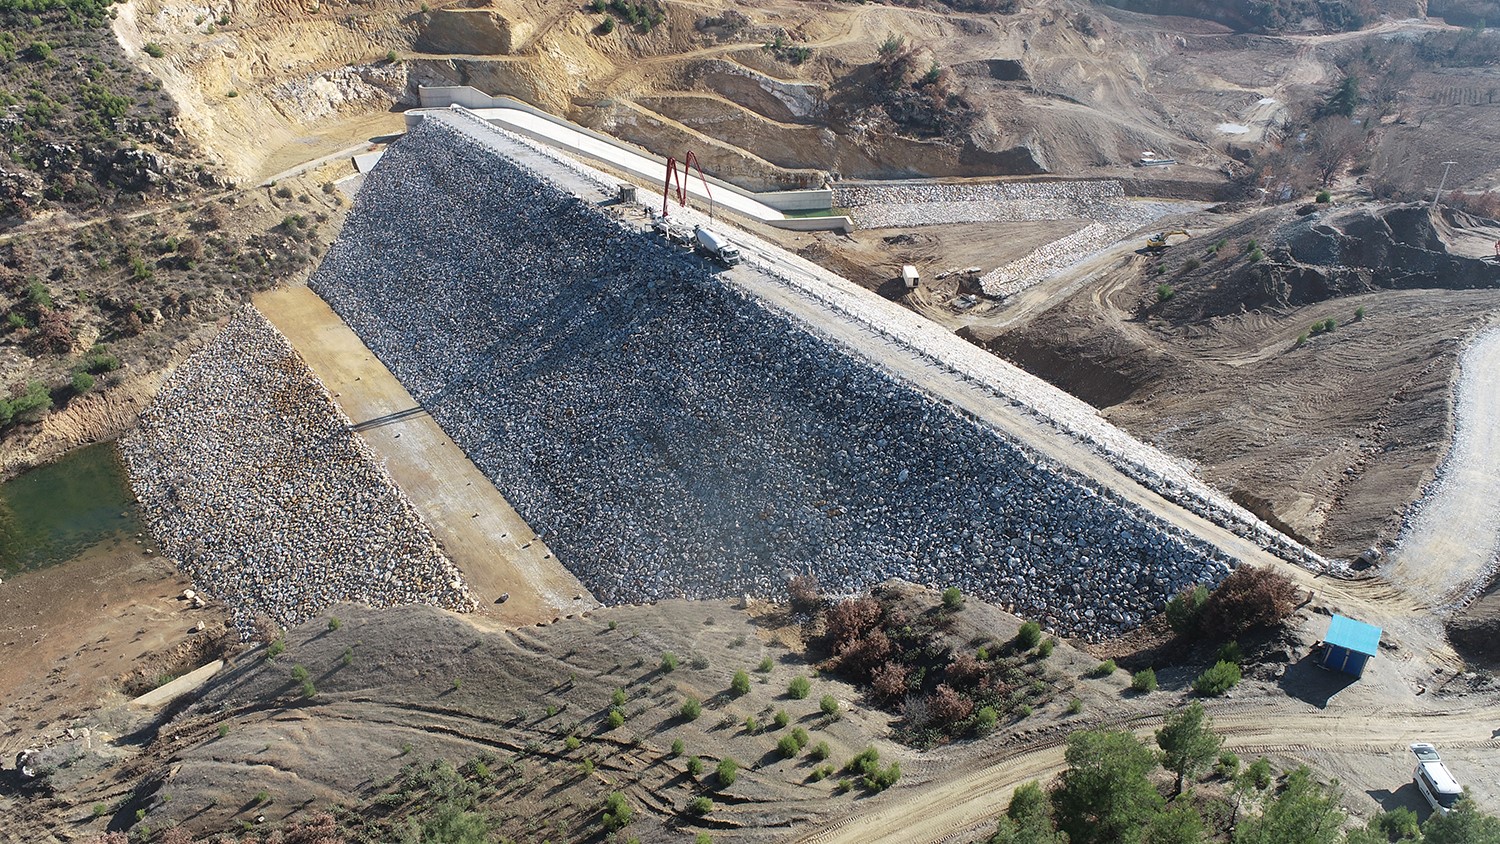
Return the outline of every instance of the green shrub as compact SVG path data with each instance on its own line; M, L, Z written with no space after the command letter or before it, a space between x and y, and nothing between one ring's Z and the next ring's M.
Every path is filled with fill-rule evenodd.
M220 724L217 728L217 735L221 738L226 737L230 731L229 725L225 724Z
M607 627L609 631L615 631L618 627L618 621L613 619L608 622Z
M700 832L695 835L694 844L712 844L712 838L707 832Z
M311 698L316 696L317 692L314 683L310 678L306 680L302 681L302 696L306 698Z
M684 742L680 739L675 739L672 743L670 749L670 755L675 758L681 756L685 750Z
M300 683L308 679L309 673L306 668L299 664L293 666L291 670L291 676L294 681Z
M1203 607L1209 596L1209 589L1204 584L1196 584L1185 589L1168 601L1165 614L1170 627L1179 634L1188 635L1196 631Z
M738 763L731 757L725 757L718 765L715 772L716 778L721 787L728 787L733 785L737 778L738 768Z
M1156 291L1158 301L1163 303L1168 301L1176 294L1171 286L1164 283L1157 286Z
M1041 640L1042 629L1036 621L1027 621L1021 625L1014 640L1018 650L1027 651L1038 646Z
M237 98L239 95L238 91L231 89L225 94L229 98Z
M688 802L687 811L691 814L698 816L703 816L709 814L713 808L713 802L708 796L699 796Z
M791 731L790 736L797 742L799 749L804 747L810 742L810 737L806 730L798 726Z
M1366 312L1363 306L1356 307L1354 314L1354 321L1363 321Z
M1112 658L1103 662L1097 666L1090 672L1091 676L1100 678L1110 676L1117 670L1117 665Z
M1198 269L1202 266L1202 262L1197 257L1189 257L1184 263L1184 270L1190 272Z
M96 384L94 376L85 371L74 371L71 378L71 387L74 393L80 394L85 393L92 389Z
M694 756L688 759L686 770L690 777L696 778L700 776L703 770L703 763L700 757Z
M965 598L961 590L956 587L949 587L942 592L942 602L944 607L950 611L959 609L963 606Z
M1069 705L1066 710L1068 714L1073 715L1081 713L1083 708L1083 703L1080 699L1075 697L1071 700Z
M616 729L622 726L625 722L625 717L622 711L617 708L611 708L606 717L606 722L609 729Z
M757 670L762 673L770 672L773 667L773 659L769 656L765 656L758 666Z
M737 670L734 675L731 684L731 689L738 697L747 694L750 690L750 679L747 673L742 670Z
M662 655L660 666L661 671L668 673L675 671L679 664L678 658L674 654L667 652Z
M1050 637L1042 642L1037 646L1037 654L1039 658L1046 659L1051 655L1057 643L1056 639Z
M605 801L602 820L605 831L614 832L628 825L632 821L633 810L624 797L620 792L615 791L608 794Z
M753 735L757 734L761 731L761 727L755 715L751 714L746 716L744 723L744 727L747 733Z
M793 699L799 700L804 699L808 696L810 689L810 681L804 676L799 675L791 680L788 687L788 695Z
M1241 680L1242 676L1239 666L1231 662L1220 661L1200 675L1193 683L1193 688L1196 693L1205 696L1218 696L1223 694L1234 686Z
M831 750L826 741L821 741L814 746L810 752L813 758L819 761L823 761L829 758L831 754Z
M346 667L352 665L354 655L351 647L346 647L341 657L342 664Z
M1323 330L1326 332L1333 332L1337 327L1337 322L1333 317L1328 319L1323 322Z
M95 803L92 808L92 816L95 818L101 817L108 812L108 806L104 803Z
M160 44L156 42L148 42L142 47L145 53L153 58L162 58L165 54L165 48Z
M1331 194L1326 190L1320 190L1315 197L1315 202L1318 203L1323 204L1331 202Z
M327 623L327 630L330 632L334 632L340 629L341 625L341 621L335 616L331 616Z
M1262 790L1268 789L1274 781L1274 773L1268 758L1261 757L1245 769L1244 776L1245 780L1257 789Z
M1158 682L1154 669L1149 667L1133 673L1131 685L1132 690L1139 693L1147 693L1154 692L1158 687Z
M278 637L270 643L267 649L267 654L268 658L274 658L282 654L286 648L284 638Z
M1306 333L1302 333L1304 334L1299 335L1295 342L1294 347L1300 347L1306 344L1310 336Z
M977 728L982 732L987 732L994 728L998 720L998 712L991 706L984 706L977 711L975 723Z
M689 721L696 720L701 714L701 702L695 697L689 696L682 705L679 711L682 718Z
M820 710L825 716L834 717L839 713L840 707L836 698L831 695L824 695L820 700Z
M627 696L623 688L616 688L611 695L611 703L613 707L620 708L624 706L627 701Z
M1246 243L1245 252L1248 253L1255 251L1259 248L1257 240L1253 238Z
M1264 254L1261 249L1257 248L1249 253L1248 257L1249 261L1253 263L1261 260L1264 258Z
M578 736L570 735L565 738L565 746L567 750L572 751L577 750L581 747L582 743L581 739Z
M790 719L785 710L778 710L775 714L773 720L777 729L785 728L788 724Z
M1242 650L1237 641L1232 640L1221 645L1216 654L1216 661L1232 662L1238 665L1244 663L1244 655Z
M1225 751L1219 754L1216 771L1223 779L1230 780L1234 779L1238 774L1240 763L1238 756L1234 753L1229 751Z
M392 49L387 51L386 58L387 63L394 64L397 60L397 55L396 50Z
M603 34L607 35L613 32L615 28L615 21L613 17L605 17L601 22L599 26L599 31Z
M777 749L781 756L788 759L793 758L800 752L801 748L796 740L790 733L782 737L778 742Z

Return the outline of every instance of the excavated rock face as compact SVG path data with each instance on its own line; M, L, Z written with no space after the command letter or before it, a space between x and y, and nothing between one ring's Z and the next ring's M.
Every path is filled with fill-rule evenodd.
M415 44L418 50L439 54L492 55L509 55L525 47L531 37L533 26L522 17L498 8L483 6L472 8L449 8L433 11L428 22Z

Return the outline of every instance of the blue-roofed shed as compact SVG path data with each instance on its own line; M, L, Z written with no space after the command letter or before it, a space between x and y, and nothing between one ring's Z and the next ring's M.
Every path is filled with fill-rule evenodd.
M1370 658L1376 656L1382 632L1381 628L1339 615L1333 615L1325 641L1323 664L1327 668L1360 677Z

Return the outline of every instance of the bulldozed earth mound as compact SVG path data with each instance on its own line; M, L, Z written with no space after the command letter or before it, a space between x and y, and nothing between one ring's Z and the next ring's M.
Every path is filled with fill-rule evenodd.
M1489 233L1500 233L1500 224L1448 209L1437 215L1423 203L1385 206L1362 205L1347 209L1283 211L1256 217L1218 234L1232 241L1242 234L1251 236L1243 242L1250 256L1261 250L1256 260L1236 261L1227 271L1222 261L1199 261L1200 266L1190 269L1185 262L1173 281L1174 295L1157 307L1157 315L1173 322L1188 323L1262 309L1300 307L1383 289L1400 290L1431 288L1454 290L1500 289L1500 263L1464 254L1471 240L1492 240ZM1267 229L1271 231L1259 238L1252 236Z
M1500 302L1500 267L1480 257L1499 234L1498 224L1449 211L1434 215L1419 205L1364 205L1299 214L1294 208L1270 210L1171 249L1161 257L1130 256L1099 285L1048 310L1026 326L974 339L1086 400L1138 437L1199 463L1209 480L1252 511L1329 555L1348 558L1397 536L1406 510L1433 474L1446 442L1450 380L1466 338L1485 325ZM1192 227L1212 229L1211 216Z

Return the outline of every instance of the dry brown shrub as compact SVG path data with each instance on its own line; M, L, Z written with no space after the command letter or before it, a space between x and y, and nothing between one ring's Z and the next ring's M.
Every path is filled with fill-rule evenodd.
M831 608L827 615L827 629L833 640L834 652L838 653L856 640L862 638L880 622L882 611L880 603L872 597L865 596L845 600Z
M965 720L973 714L974 704L972 700L962 695L947 684L940 684L928 700L928 711L934 720L945 726Z
M29 344L34 352L60 354L69 351L74 341L74 332L68 316L63 310L44 308L39 310L36 329L29 337Z
M1242 565L1229 575L1210 596L1200 617L1200 626L1209 636L1232 637L1250 628L1276 626L1291 614L1297 603L1298 589L1287 576L1272 568Z
M906 666L895 662L887 662L872 672L871 679L871 691L877 698L888 701L901 697L906 693L909 675L909 671Z
M157 840L157 844L194 844L195 840L193 836L180 826L173 826L163 831Z
M980 682L985 676L989 667L984 663L980 662L974 654L964 651L953 658L946 668L946 676L949 681L959 686L971 686Z
M861 680L870 672L889 658L892 651L892 645L884 629L876 628L863 637L843 644L836 652L839 668Z
M815 575L795 575L788 583L788 591L792 609L796 612L812 614L822 605L822 597L819 584Z

